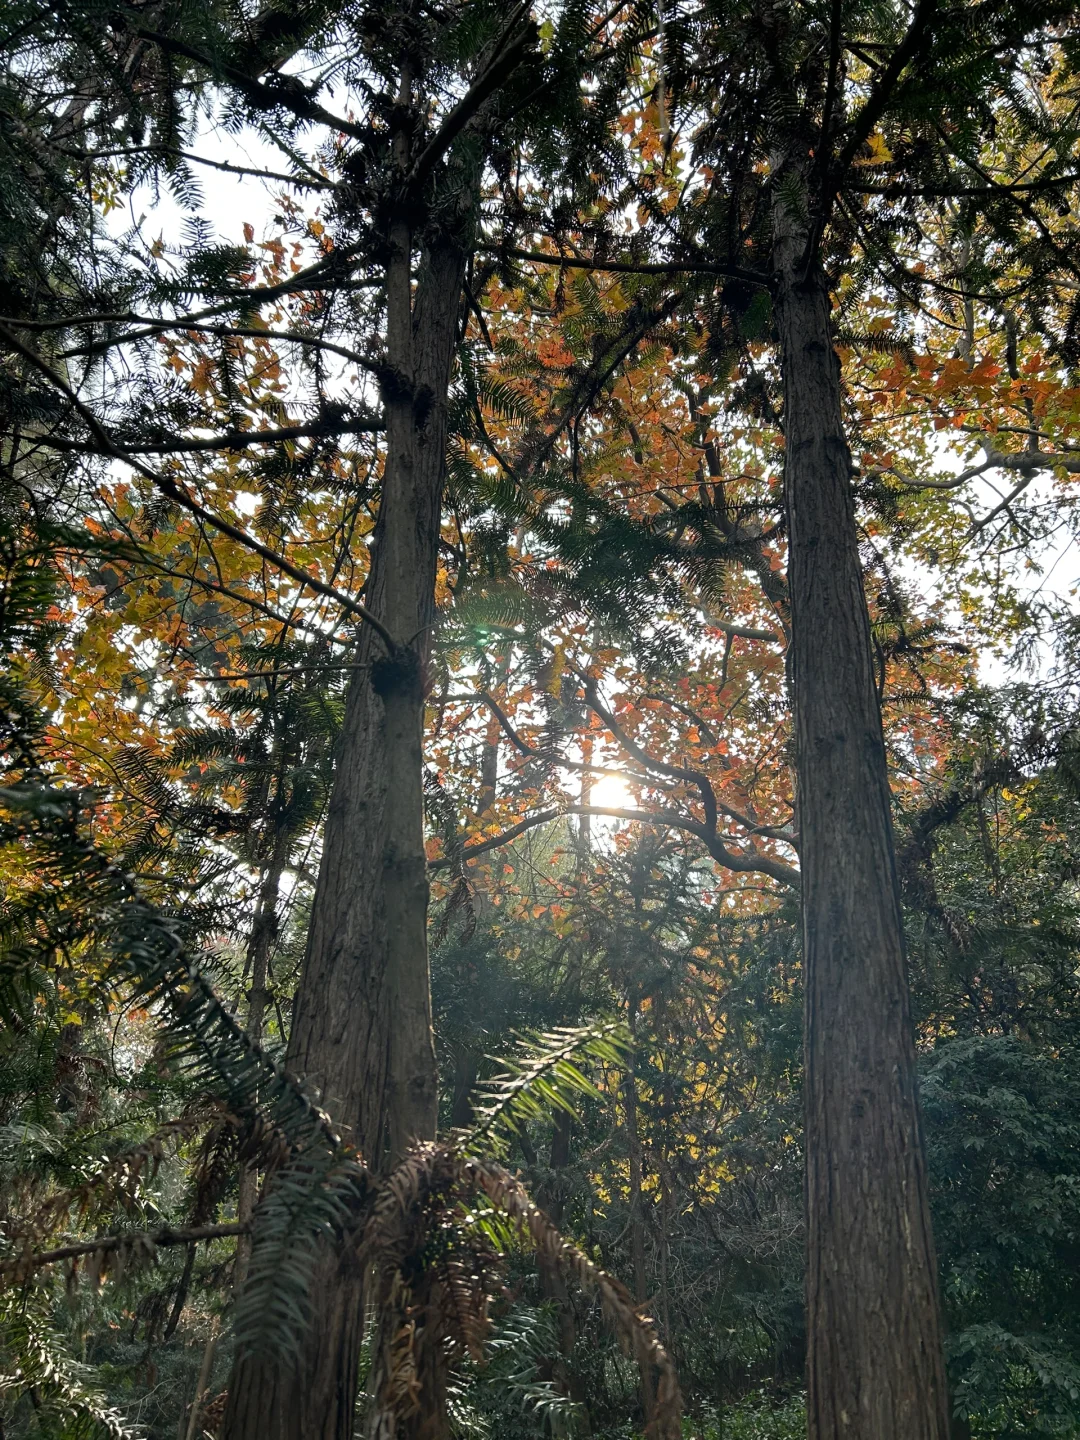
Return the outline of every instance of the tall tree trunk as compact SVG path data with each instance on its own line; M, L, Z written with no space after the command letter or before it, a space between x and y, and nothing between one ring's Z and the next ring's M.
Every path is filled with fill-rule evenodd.
M480 772L480 792L477 805L477 815L482 816L493 806L496 800L501 730L497 716L492 713L488 719L481 753Z
M807 224L793 213L778 182L774 222L774 273L784 381L785 481L789 533L794 702L802 845L805 1013L806 1196L808 1224L808 1411L810 1440L947 1440L948 1423L935 1262L919 1116L915 1057L885 755L851 489L852 465L842 423L839 363L831 341L829 283L814 255L807 261Z
M645 1249L645 1228L643 1194L644 1165L639 1129L634 1046L637 1034L638 1000L632 996L628 1001L628 1026L632 1043L627 1063L623 1088L629 1163L629 1223L634 1297L640 1306L648 1299L648 1280ZM641 1370L641 1385L640 1390L645 1428L648 1434L655 1407L655 1378L650 1369L643 1366Z
M295 1001L286 1065L313 1088L373 1169L383 1168L413 1140L435 1135L437 1095L426 938L428 887L424 846L422 748L425 681L432 626L445 459L446 403L465 263L464 248L448 234L424 256L413 294L410 228L403 220L391 226L388 274L388 360L384 394L387 430L382 496L365 602L398 642L392 655L370 627L360 633L356 676L350 686L303 968ZM351 1440L362 1329L363 1278L348 1261L328 1255L315 1282L314 1322L293 1375L264 1357L244 1356L234 1366L224 1432L228 1440Z
M289 847L289 837L280 824L275 833L272 852L259 892L246 958L245 971L249 980L247 1030L248 1037L257 1044L262 1042L266 1008L270 993L267 987L271 950L278 934L278 905L281 880ZM254 1165L244 1164L240 1172L236 1219L249 1223L253 1213L258 1190L258 1168ZM250 1236L244 1234L238 1238L233 1282L236 1287L244 1285L250 1260Z
M577 855L580 867L584 868L589 860L592 842L591 817L583 813L579 818L575 836ZM581 773L579 802L583 809L590 805L594 780L592 773L587 769L583 769ZM582 738L581 745L582 761L585 766L591 765L593 761L594 748L592 735L586 731Z
M450 1124L452 1129L465 1129L473 1123L475 1113L473 1101L473 1095L478 1079L478 1067L480 1057L467 1040L462 1040L454 1049L454 1069Z

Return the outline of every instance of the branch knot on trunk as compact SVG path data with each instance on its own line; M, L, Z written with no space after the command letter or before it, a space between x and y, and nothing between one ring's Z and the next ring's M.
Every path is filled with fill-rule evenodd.
M419 655L416 650L409 646L397 644L390 653L374 661L371 670L371 682L376 694L384 701L391 696L417 695L422 690L422 668Z

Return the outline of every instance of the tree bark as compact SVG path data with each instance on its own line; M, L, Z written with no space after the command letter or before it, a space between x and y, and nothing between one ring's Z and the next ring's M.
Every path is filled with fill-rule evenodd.
M936 1275L917 1096L916 1064L891 817L890 794L851 488L852 465L842 422L840 372L831 337L829 287L815 255L807 259L807 223L793 214L778 182L774 224L774 276L784 384L785 470L792 622L792 669L802 842L804 950L808 1360L808 1429L810 1440L945 1440L949 1433Z
M424 845L422 745L426 673L432 626L445 459L446 404L465 263L464 245L446 231L424 256L414 288L411 272L412 238L407 222L398 220L390 228L386 375L384 383L387 435L382 497L364 603L398 642L392 655L370 627L360 633L355 678L350 685L305 956L294 1009L286 1066L310 1085L373 1169L382 1169L415 1139L435 1136L437 1080L432 1032L427 943L428 886ZM314 1321L292 1375L265 1357L241 1356L234 1368L224 1429L226 1440L350 1440L353 1430L363 1306L363 1277L348 1263L328 1254L315 1279Z
M488 720L481 753L480 772L480 792L477 805L477 814L482 816L493 806L496 800L501 729L497 717L491 713Z
M638 1001L633 995L628 1001L628 1024L631 1040L631 1048L627 1062L623 1087L629 1164L629 1221L634 1297L640 1307L649 1297L645 1243L645 1226L643 1192L644 1164L639 1130L634 1047L637 1035ZM655 1410L655 1378L650 1369L642 1366L640 1392L645 1430L649 1434Z
M479 1055L465 1039L454 1049L454 1072L450 1124L452 1129L465 1129L473 1123L475 1114L473 1096L478 1077Z
M542 1293L557 1309L559 1340L559 1355L551 1360L550 1377L579 1408L577 1431L585 1436L591 1434L587 1392L581 1376L574 1366L574 1355L577 1343L577 1316L573 1294L560 1267L550 1255L538 1251L537 1260ZM574 1118L567 1111L555 1113L549 1155L547 1177L538 1184L536 1194L537 1203L558 1229L562 1229L568 1193L565 1172L570 1162ZM570 1432L563 1418L557 1412L550 1417L553 1440L559 1440Z
M257 1044L262 1042L266 1007L270 993L267 987L270 955L278 933L278 907L280 886L289 847L289 836L279 823L275 832L271 857L260 887L246 958L245 971L249 980L247 1034ZM245 1225L251 1220L258 1192L258 1167L245 1163L240 1171L236 1218ZM233 1284L238 1288L244 1284L250 1260L251 1242L250 1234L242 1234L237 1242Z

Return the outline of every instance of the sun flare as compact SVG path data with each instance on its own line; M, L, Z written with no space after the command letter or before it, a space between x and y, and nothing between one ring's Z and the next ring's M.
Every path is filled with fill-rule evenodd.
M630 808L633 803L628 784L621 774L609 774L595 778L590 795L590 803L596 806L611 809Z

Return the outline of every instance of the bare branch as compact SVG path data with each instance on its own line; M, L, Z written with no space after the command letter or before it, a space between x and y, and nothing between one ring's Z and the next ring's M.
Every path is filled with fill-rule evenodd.
M179 320L146 321L143 329L59 352L59 358L64 359L94 355L157 334L178 330L187 330L223 338L249 338L278 341L320 350L342 357L371 374L379 374L381 366L376 362L352 349L303 332L274 330L257 326L246 326L196 322L183 318Z
M154 144L95 151L92 158L101 159L139 155L159 155L169 158L182 159L224 172L271 181L278 181L300 188L334 191L339 188L337 183L326 179L309 178L261 168L238 165L210 158L191 151L162 144Z
M505 845L532 829L564 816L583 816L618 819L633 823L679 830L698 839L719 864L734 872L763 874L788 888L797 890L801 882L800 872L794 867L757 851L746 853L731 850L714 830L710 832L702 823L671 809L643 810L610 806L570 804L537 812L497 835L464 847L456 859L463 864ZM445 869L455 862L448 856L429 862L429 870Z
M736 279L764 287L768 287L769 279L765 274L735 266L697 261L636 262L632 261L603 261L587 256L581 257L526 250L509 247L478 246L478 252L506 259L514 259L564 268L581 269L606 273L669 276L696 273L709 274Z
M865 103L854 118L848 140L832 170L834 186L844 176L890 102L903 72L917 54L937 8L937 0L919 0L908 29L877 78Z
M868 476L890 474L904 484L914 489L954 490L994 468L1022 472L1026 477L1003 505L998 507L971 531L972 536L987 524L1028 485L1038 471L1060 467L1073 474L1080 473L1080 451L1047 452L1031 449L1009 453L996 450L988 442L984 442L985 460L967 468L958 475L945 480L929 479L915 479L904 474L895 466L888 466L866 472Z
M361 140L368 138L364 127L327 110L316 102L301 81L294 76L272 71L272 79L264 82L163 32L135 26L132 33L159 46L163 49L196 62L212 74L227 81L240 91L254 108L264 111L284 108L299 119L321 124L336 132Z
M224 314L241 306L250 311L281 298L328 283L344 289L374 289L382 283L376 279L345 279L343 274L361 249L359 245L334 250L331 254L274 285L253 286L220 292L225 298L201 310L173 319L168 328L200 330L200 321ZM109 312L44 319L4 316L0 321L14 329L34 332L75 329L93 324L135 324L156 327L161 324L159 318L131 312ZM128 340L143 338L139 333L127 335Z
M781 643L782 637L773 631L735 624L717 618L708 613L707 618L710 626L726 634L736 638L742 638L764 642Z
M381 418L370 417L257 430L236 430L201 438L177 438L167 441L139 444L126 444L124 448L127 455L187 453L219 451L237 452L254 446L276 444L306 438L335 438L356 434L381 432L385 427ZM32 435L33 442L64 452L99 454L104 453L100 448L53 435Z
M993 196L999 197L1022 193L1038 193L1072 185L1080 181L1080 174L1070 173L1027 182L1012 182L1004 181L982 186L934 186L930 185L906 186L895 184L865 184L847 183L844 188L853 193L877 196L888 199L913 198L983 198Z
M32 1270L50 1264L91 1254L112 1253L128 1248L139 1248L152 1253L154 1249L161 1247L195 1244L221 1238L233 1237L249 1233L252 1222L229 1222L221 1224L186 1228L164 1227L155 1231L138 1231L102 1237L69 1245L19 1258L16 1264L20 1272L28 1268Z
M537 26L531 18L511 40L508 33L520 24L521 17L528 7L518 5L504 33L505 38L496 47L496 53L491 63L466 94L448 114L442 125L417 156L408 177L409 188L414 193L420 190L440 159L485 103L520 64L537 36Z
M537 812L497 835L464 847L457 857L441 857L429 862L428 869L433 870L448 868L458 860L464 863L474 859L485 853L504 846L528 831L557 818L566 812L557 806L543 811Z

